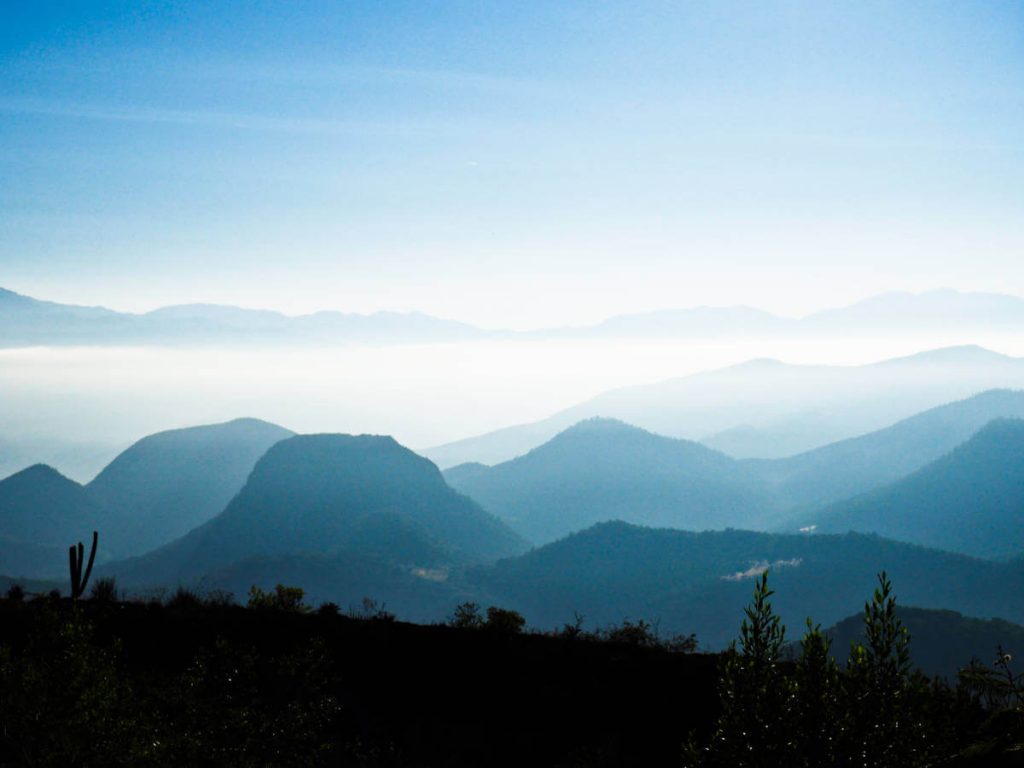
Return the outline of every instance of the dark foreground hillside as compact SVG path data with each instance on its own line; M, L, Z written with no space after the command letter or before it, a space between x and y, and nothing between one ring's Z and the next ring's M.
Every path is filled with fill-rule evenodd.
M680 746L690 730L705 737L714 720L716 658L612 642L400 623L390 620L200 604L185 599L171 605L56 601L45 598L24 602L0 601L0 765L302 765L488 766L677 765Z
M202 600L180 591L168 603L119 602L101 586L93 599L79 602L44 596L27 601L16 589L0 605L0 766L553 766L686 766L692 768L866 766L974 768L1017 765L1024 738L1024 715L1010 690L981 668L971 684L954 687L913 674L905 664L899 631L855 649L843 670L828 660L828 638L816 630L804 635L794 662L782 662L782 637L762 580L747 613L736 650L717 655L692 653L693 642L658 643L645 625L623 623L613 635L594 637L571 625L550 635L522 634L519 615L498 609L483 616L460 605L450 625L402 624L371 603L359 616L343 616L330 604L314 612L301 605L302 590L255 591L246 609L214 594ZM874 627L890 626L891 604L885 585L872 604Z

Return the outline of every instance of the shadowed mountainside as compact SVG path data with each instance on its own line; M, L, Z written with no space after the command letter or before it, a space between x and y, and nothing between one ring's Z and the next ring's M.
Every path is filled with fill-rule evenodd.
M881 430L832 444L788 458L773 460L746 460L748 468L765 479L777 495L780 504L790 508L806 508L834 502L863 493L905 476L954 449L991 421L1003 417L1024 417L1024 391L991 390L966 399L946 404L920 413Z
M883 535L928 546L985 557L1008 558L1019 555L1024 548L1024 421L1017 419L1000 419L991 423L953 451L910 475L885 487L798 518L799 524L816 525L819 532L873 531Z
M659 622L662 633L697 632L702 643L720 649L735 637L736 619L748 602L753 579L765 568L771 569L776 609L792 632L798 632L808 615L826 627L857 611L879 572L886 569L897 588L899 602L927 608L945 608L980 617L998 616L1014 622L1024 621L1024 564L986 561L862 534L826 535L785 535L731 530L699 533L639 527L617 522L602 524L491 567L472 570L467 577L488 601L520 610L534 626L551 627L570 620L579 611L590 624L600 626L629 617Z
M518 536L472 501L449 488L433 464L398 444L390 436L304 435L278 442L260 459L243 488L222 513L184 537L145 556L113 565L109 570L127 583L157 585L189 580L247 558L308 553L330 554L345 550L398 562L407 567L489 560L522 552L526 545Z

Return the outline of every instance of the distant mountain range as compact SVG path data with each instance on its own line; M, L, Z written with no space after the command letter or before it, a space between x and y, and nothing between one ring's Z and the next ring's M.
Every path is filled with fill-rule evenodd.
M186 345L362 342L454 341L483 337L486 333L469 325L416 313L381 312L369 315L322 312L293 318L273 311L203 304L168 307L142 314L123 313L100 307L84 307L41 301L0 288L0 347L87 345Z
M381 343L513 338L676 338L839 337L982 331L1024 332L1024 298L990 293L962 293L947 289L918 293L894 292L872 297L847 307L827 310L799 318L782 317L749 307L701 307L617 316L592 326L554 328L523 332L484 329L419 313L380 312L368 315L327 311L292 317L277 312L207 304L172 306L141 314L121 313L101 307L86 307L43 301L0 288L0 346L155 344L242 344L370 342Z
M1021 521L1024 512L1024 453L1024 421L1000 421L1004 418L1024 416L1024 392L995 390L920 413L883 430L780 460L737 460L694 442L660 436L614 420L594 419L582 421L525 455L497 465L465 464L444 471L448 482L492 511L531 541L541 545L596 523L619 519L632 523L692 530L739 528L796 532L799 528L878 533L897 539L984 557L1004 557L1024 552Z
M802 366L771 360L756 360L734 366L652 384L612 390L537 422L511 427L420 451L444 468L467 462L497 464L528 452L578 421L595 416L618 419L665 436L696 440L738 458L781 458L876 430L929 408L994 388L1024 388L1024 359L1005 356L974 346L940 349L863 366Z
M580 612L593 627L632 618L656 621L663 633L697 632L702 642L719 649L734 637L756 573L770 568L778 611L795 631L808 615L827 627L856 611L873 589L876 572L889 570L902 605L958 611L972 617L1024 621L1024 543L1018 538L1024 430L1015 420L993 420L971 436L972 426L1020 406L1019 393L993 392L930 411L870 436L786 462L743 462L692 442L655 435L613 420L584 421L526 456L497 467L467 466L446 473L451 482L478 497L476 501L452 488L435 465L385 436L295 435L254 419L166 433L139 442L85 488L44 467L33 467L0 483L0 573L61 578L67 545L99 526L105 550L96 576L113 575L124 589L172 588L178 583L245 594L250 585L296 584L313 599L354 605L368 595L409 619L439 620L464 600L515 608L537 627L558 626ZM866 496L822 507L821 518L846 514L842 522L949 549L987 547L976 551L1005 559L980 559L864 533L832 535L715 530L701 532L639 526L610 518L691 528L764 525L767 516L808 514L799 505L860 483L873 483L873 503L857 508ZM110 547L138 546L133 530L188 522L174 511L187 507L196 528L142 555L116 561ZM794 478L814 467L819 477L837 476L833 489L824 480L801 496ZM222 510L196 500L192 486L203 487L212 499L227 499ZM881 467L890 462L910 472L893 484ZM524 535L545 544L531 551Z
M1018 535L1024 473L1017 423L993 420L1024 417L1024 392L995 390L923 412L884 429L781 460L737 460L698 443L657 435L615 420L586 419L526 455L493 467L470 463L444 471L444 481L477 502L529 542L542 545L597 523L621 519L635 524L696 530L730 527L791 532L803 529L840 532L854 530L986 557L1009 557L1024 552L1024 543ZM93 482L83 487L48 467L36 466L0 482L0 541L6 553L1 572L32 577L58 576L64 571L66 545L101 529L100 563L140 555L175 541L219 515L245 485L250 473L267 450L294 433L252 418L222 424L168 431L144 438L117 457ZM449 537L426 534L406 515L383 509L372 521L353 524L347 534L361 552L430 568L464 560L453 556ZM295 471L335 473L332 463L313 451ZM194 576L207 567L226 564L213 559L187 571ZM286 548L248 552L253 556L289 554ZM311 550L333 553L340 543ZM512 551L493 550L492 557Z

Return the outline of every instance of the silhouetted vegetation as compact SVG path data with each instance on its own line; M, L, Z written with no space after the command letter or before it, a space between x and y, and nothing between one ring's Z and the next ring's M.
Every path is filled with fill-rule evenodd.
M909 651L910 636L898 617L891 582L883 571L878 586L864 610L865 641L852 644L845 666L837 666L830 652L831 641L809 620L796 663L784 661L784 630L772 609L766 571L759 581L741 629L740 641L722 656L719 699L721 712L710 742L701 748L692 742L686 751L686 765L722 768L793 766L870 766L874 768L904 768L942 764L974 765L972 755L985 754L987 762L978 765L1012 765L1019 738L1024 709L1012 702L981 693L997 675L973 672L974 687L962 683L955 688L938 679L929 679L912 668ZM994 717L1018 730L1015 738L1008 730L999 744L994 746L986 730Z
M304 589L278 584L272 592L265 591L256 586L251 587L248 599L248 608L258 610L273 610L303 613L311 610L303 603Z
M449 626L460 629L486 629L501 633L516 634L522 631L526 624L524 617L515 611L494 606L487 607L486 614L481 613L479 605L473 602L466 602L457 606L448 621Z
M472 630L380 620L381 607L371 602L366 617L357 618L334 611L304 611L301 590L284 587L268 592L255 590L253 607L207 601L185 590L160 601L110 603L42 597L29 601L0 601L0 765L297 765L467 766L576 765L674 765L678 759L681 722L704 734L712 723L715 658L668 653L659 648L523 632L523 619L516 612L492 606Z
M70 581L71 588L70 593L73 600L77 600L84 592L90 577L94 564L98 541L98 533L94 531L87 565L83 572L84 558L84 545L80 542L76 545L72 545L69 549L69 559Z
M910 664L911 639L900 618L890 581L884 573L863 614L864 638L853 643L844 664L837 664L831 638L809 621L791 660L766 573L759 578L736 643L719 656L696 654L694 636L661 640L654 623L629 619L600 631L584 631L582 616L554 633L525 633L523 616L505 608L465 603L457 606L448 625L412 625L396 621L369 598L357 616L342 615L334 605L311 612L299 587L253 588L246 608L218 595L208 599L182 589L163 601L118 602L113 584L91 600L14 596L0 602L0 765L403 765L678 766L681 749L685 766L725 767L980 766L1010 765L1024 740L1024 679L1013 671L1012 654L1000 648L993 665L968 664L956 686L917 673ZM470 669L477 685L454 685Z
M118 589L116 584L116 580L112 577L105 577L95 581L89 595L91 600L102 602L115 602L118 598Z

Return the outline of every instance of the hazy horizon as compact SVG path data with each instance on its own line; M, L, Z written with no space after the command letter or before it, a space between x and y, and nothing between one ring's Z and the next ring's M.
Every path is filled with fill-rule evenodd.
M323 313L349 314L368 317L378 314L418 314L468 325L488 331L512 331L517 333L591 327L613 319L670 312L683 312L695 310L753 310L787 320L798 320L811 317L822 312L852 307L881 299L908 297L914 298L935 297L946 295L983 295L1024 300L1024 293L1016 294L1005 290L981 291L967 291L947 285L938 285L918 290L895 288L859 295L850 300L837 303L824 302L812 305L802 311L778 311L770 309L771 302L763 304L745 303L704 303L651 306L631 312L607 314L573 322L533 325L529 327L478 325L463 317L450 314L432 314L420 308L400 309L387 305L383 305L357 312L342 306L324 306L312 309L287 311L275 306L252 304L234 304L216 301L189 301L184 298L169 297L168 302L132 307L128 304L97 303L85 297L71 298L32 294L16 286L0 285L0 291L7 290L26 298L73 307L106 309L127 315L143 315L165 309L189 307L229 308L255 312L273 312L288 318L298 318Z

